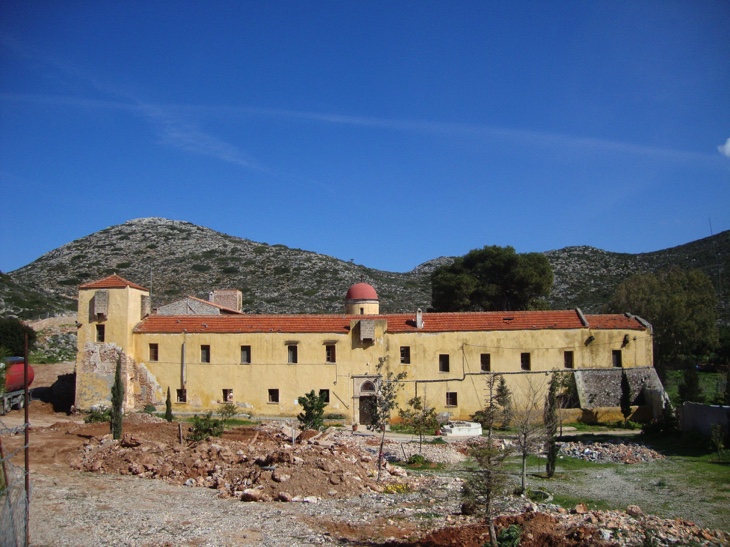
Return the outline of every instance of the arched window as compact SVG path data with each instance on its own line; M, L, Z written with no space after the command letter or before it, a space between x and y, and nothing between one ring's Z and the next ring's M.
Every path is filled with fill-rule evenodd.
M367 381L362 384L361 388L361 392L367 392L371 393L375 392L375 384L371 381Z

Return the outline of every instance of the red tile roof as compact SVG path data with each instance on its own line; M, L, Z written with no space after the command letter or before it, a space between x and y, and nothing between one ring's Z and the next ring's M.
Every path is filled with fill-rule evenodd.
M251 314L220 316L193 316L189 315L169 316L151 315L137 325L135 333L199 333L203 332L222 333L322 333L345 334L349 332L351 321L368 320L387 320L387 333L423 332L427 333L563 329L577 329L584 328L577 312L573 310L561 311L483 312L461 313L423 313L424 326L420 329L415 328L415 314L369 315L265 315ZM639 330L645 328L635 319L630 319L624 316L601 316L595 315L588 318L590 326L597 328L618 328ZM611 318L603 322L604 317Z
M624 314L603 314L599 315L585 315L591 329L631 329L644 330L647 328L634 316L628 316Z
M132 288L144 291L148 291L149 290L137 284L127 280L116 274L113 274L100 280L80 285L79 289L94 289L117 288Z

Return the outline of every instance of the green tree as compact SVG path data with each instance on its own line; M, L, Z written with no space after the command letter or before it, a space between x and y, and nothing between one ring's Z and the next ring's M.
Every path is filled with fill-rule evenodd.
M324 394L316 395L314 390L312 390L304 396L298 397L298 402L302 407L304 411L297 416L302 430L307 430L305 429L321 430L323 427L324 410L327 405Z
M492 442L493 431L500 408L497 398L497 388L503 376L499 374L491 374L486 377L487 396L484 409L481 413L481 422L487 433L487 443L476 445L468 451L477 466L469 474L462 487L462 514L472 514L483 511L489 525L491 544L497 546L497 537L494 524L494 519L499 513L499 508L496 503L499 495L503 493L508 483L508 475L504 468L505 461L511 454L511 450L506 448L500 449L498 445Z
M15 318L0 318L0 346L5 348L14 356L23 356L25 349L25 335L28 334L28 339L29 351L33 349L36 339L36 332L30 327Z
M621 284L607 306L605 311L617 313L630 312L652 323L654 335L654 358L657 371L663 378L667 370L693 364L709 356L718 343L716 293L707 275L698 270L685 271L675 268L662 272L636 275Z
M166 408L164 418L166 421L171 422L173 421L172 405L170 388L168 385L167 392L166 402L165 404Z
M238 414L238 407L234 403L230 402L226 402L219 405L217 413L219 415L224 426L226 426L231 419Z
M683 380L678 387L678 396L680 408L684 402L704 403L704 396L699 381L699 374L695 366L690 365L685 368L683 376Z
M517 254L513 247L485 246L484 248L472 250L464 256L456 258L453 263L436 269L432 274L432 306L437 311L444 312L459 311L526 310L546 307L546 299L553 284L553 272L549 262L545 256L539 253Z
M726 406L730 406L730 365L727 369L724 395L724 399L723 404Z
M118 440L122 437L123 411L124 387L122 382L121 371L121 353L118 352L115 373L115 378L111 393L111 402L112 404L110 418L110 429L113 439Z
M469 454L473 459L476 466L469 474L462 486L462 513L466 514L483 513L487 521L490 531L491 544L496 547L498 545L494 522L500 511L497 501L499 496L503 494L509 482L509 475L505 468L505 462L512 453L508 448L502 449L490 442L488 443L474 446L469 450Z
M624 421L624 426L626 426L631 413L631 404L632 400L631 393L631 387L626 372L622 370L621 383L620 408Z
M545 428L547 440L547 450L546 473L548 478L552 478L555 471L558 452L557 442L556 441L559 422L559 408L558 393L562 385L562 379L557 371L553 371L549 385L543 412L543 421Z
M408 401L406 409L400 409L399 413L401 420L417 434L419 435L419 454L422 450L423 437L425 433L429 432L433 433L438 426L437 414L435 408L427 406L424 400L421 397L417 396Z
M500 416L501 420L500 427L503 430L508 428L513 420L514 414L511 391L507 385L504 376L500 374L496 392L496 396L495 400L501 409Z
M373 400L371 411L372 420L370 425L367 426L369 430L379 431L381 435L380 445L378 459L378 475L377 480L380 481L383 464L383 451L386 428L390 422L392 412L398 408L397 397L399 392L403 387L402 381L406 378L407 374L404 370L397 374L393 372L388 364L388 356L380 357L376 366L376 371L378 379L375 396Z

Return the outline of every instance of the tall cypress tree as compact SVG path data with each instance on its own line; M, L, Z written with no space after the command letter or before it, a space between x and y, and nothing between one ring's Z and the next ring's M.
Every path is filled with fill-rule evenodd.
M111 392L111 401L112 405L110 419L110 429L114 440L119 440L122 435L123 407L124 389L121 376L121 351L117 357L115 376L115 380Z
M620 406L621 412L624 418L624 426L626 426L629 418L631 414L631 390L629 381L626 372L622 371L621 385L621 389Z
M557 398L558 390L561 380L557 372L554 371L551 378L544 408L543 420L546 429L547 439L547 450L546 473L548 478L552 478L555 472L558 449L556 440L558 425L558 402Z
M169 385L167 390L166 405L166 409L164 417L166 421L170 422L173 421L172 405L170 388Z

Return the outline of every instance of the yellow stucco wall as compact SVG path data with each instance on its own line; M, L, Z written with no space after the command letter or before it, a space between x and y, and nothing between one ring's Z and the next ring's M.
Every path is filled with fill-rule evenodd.
M632 331L630 344L622 349L625 331L564 330L415 334L387 334L382 323L377 329L374 343L360 343L356 335L270 333L248 334L137 334L135 361L146 366L165 392L170 387L172 392L181 387L183 342L185 346L187 404L179 408L191 411L214 408L223 401L223 389L233 389L233 401L258 416L293 416L301 411L295 400L311 390L330 390L330 404L326 411L344 414L349 420L358 421L358 402L354 398L362 381L352 378L372 376L379 358L387 358L393 372L407 371L400 399L401 405L416 394L426 397L428 403L439 412L450 412L455 419L466 419L483 406L485 398L485 375L481 371L481 353L490 353L492 371L505 373L517 403L529 389L543 390L553 369L563 370L565 350L574 351L574 368L611 368L613 350L621 351L623 368L651 365L651 338L647 333ZM297 342L298 363L288 364L287 343ZM400 346L410 346L411 363L402 365L400 361ZM240 364L242 345L251 347L251 364ZM336 363L327 363L325 347L329 344L336 347ZM449 355L449 372L439 372L439 354ZM530 354L531 374L521 370L521 353ZM210 363L201 363L201 348L204 344L210 346ZM149 361L149 344L158 344L158 362ZM269 403L269 389L279 389L279 403ZM457 406L446 406L447 392L456 393ZM596 339L587 347L584 342L591 333Z

